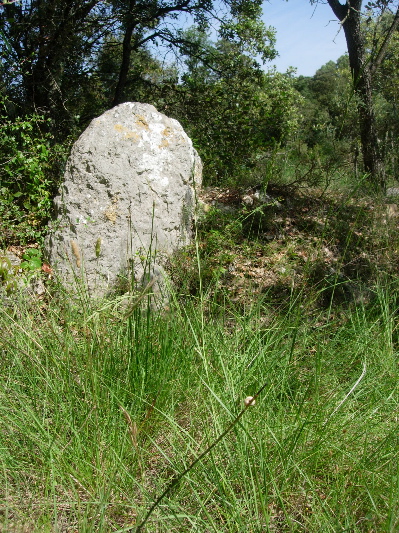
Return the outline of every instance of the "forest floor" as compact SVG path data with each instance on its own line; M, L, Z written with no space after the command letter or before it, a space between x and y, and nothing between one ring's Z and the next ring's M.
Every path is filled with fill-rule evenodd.
M178 261L174 263L172 271L186 291L195 292L198 281L198 267L201 271L202 285L206 287L216 280L219 295L223 294L233 302L249 303L253 299L266 294L277 302L291 297L293 291L311 291L313 297L318 292L320 302L328 305L332 296L335 302L342 303L369 298L371 287L381 275L396 275L399 267L399 209L393 198L374 199L369 196L355 195L336 191L326 192L319 189L303 190L276 186L269 188L263 199L255 189L244 192L233 189L207 188L199 195L204 212L197 227L198 246L178 253Z

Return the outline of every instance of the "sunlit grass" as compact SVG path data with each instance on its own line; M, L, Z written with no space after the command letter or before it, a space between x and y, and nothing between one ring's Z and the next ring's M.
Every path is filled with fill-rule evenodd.
M128 319L123 307L113 306L96 309L71 303L51 301L45 311L21 304L13 311L1 311L2 351L0 379L0 455L1 467L0 522L2 531L135 531L158 496L227 428L243 407L244 399L266 384L255 405L248 408L232 430L165 495L146 522L144 531L365 532L397 531L399 525L398 452L397 312L392 288L381 285L367 307L359 304L337 318L325 312L311 318L303 311L309 303L297 296L281 315L261 301L243 313L214 307L203 299L172 304L167 316L137 308Z

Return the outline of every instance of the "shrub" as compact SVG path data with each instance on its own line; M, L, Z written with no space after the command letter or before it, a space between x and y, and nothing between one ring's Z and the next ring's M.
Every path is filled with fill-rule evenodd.
M49 216L51 205L51 197L57 184L60 173L60 167L65 155L65 149L58 145L53 144L48 121L45 117L35 114L23 117L17 117L13 120L7 115L6 103L3 99L3 109L0 113L1 118L0 127L0 223L1 237L0 244L4 245L16 242L22 244L34 241L40 238L42 228Z

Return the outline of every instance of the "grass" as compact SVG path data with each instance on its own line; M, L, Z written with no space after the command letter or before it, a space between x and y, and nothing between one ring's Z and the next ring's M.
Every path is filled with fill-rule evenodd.
M387 281L380 281L369 304L357 303L338 315L322 309L318 315L306 311L314 305L305 294L293 294L284 312L276 312L265 295L243 311L221 305L203 293L196 299L174 300L167 315L137 308L129 317L117 300L99 306L66 298L51 298L46 307L22 302L1 311L0 414L0 532L111 532L136 531L159 496L170 487L149 516L142 531L257 532L394 532L399 530L398 414L399 391L398 380L396 288ZM190 469L190 465L227 429L243 408L243 400L264 386L254 406L250 406L221 441ZM178 483L174 482L185 469L186 473Z
M183 250L169 270L178 282L167 310L159 311L138 305L126 295L98 303L55 291L45 301L10 298L0 312L0 532L156 532L183 531L214 532L322 532L378 533L399 531L398 352L397 217L387 215L389 206L354 197L279 195L279 207L226 213L213 209L201 225L196 248ZM256 404L244 408L244 399L256 395Z

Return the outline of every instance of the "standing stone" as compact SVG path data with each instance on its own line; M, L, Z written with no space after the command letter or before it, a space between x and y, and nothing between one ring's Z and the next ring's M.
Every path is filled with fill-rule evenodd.
M162 274L162 263L164 258L180 247L190 243L192 221L195 205L195 189L201 185L201 161L189 138L179 123L158 112L152 105L137 103L124 103L94 119L75 144L69 158L59 196L55 197L56 219L52 224L46 245L49 261L65 285L81 278L93 296L105 296L133 273L137 282L146 283L149 278Z

